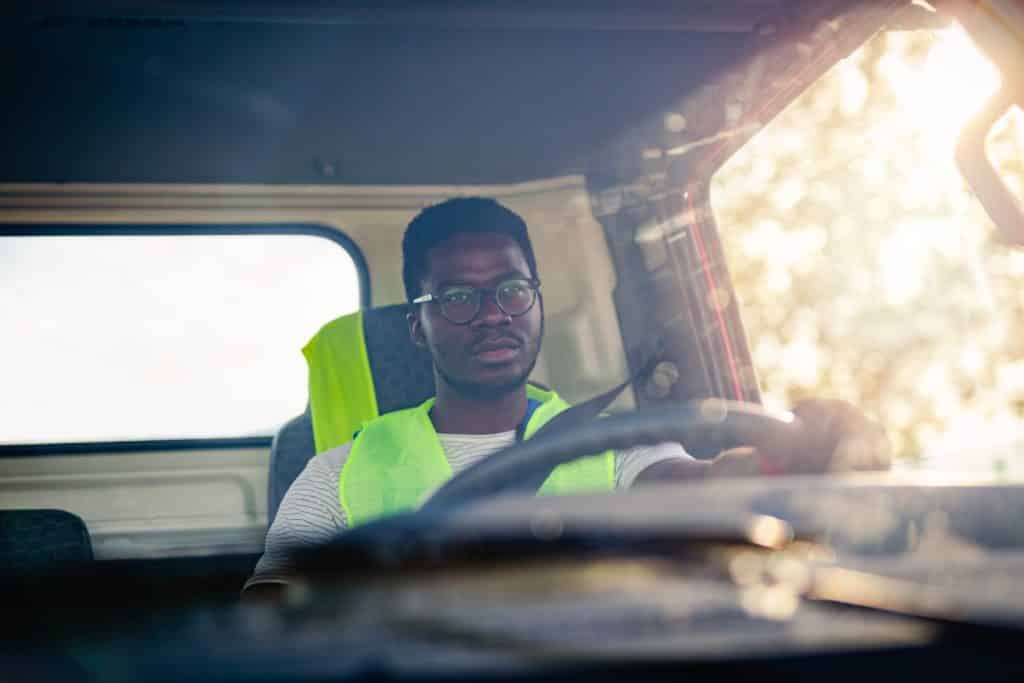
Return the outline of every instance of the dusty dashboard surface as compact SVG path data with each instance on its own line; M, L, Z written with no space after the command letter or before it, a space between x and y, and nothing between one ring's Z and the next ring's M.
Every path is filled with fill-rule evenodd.
M291 586L284 608L229 604L143 606L106 604L103 619L91 620L89 590L104 583L102 568L61 579L67 589L35 600L11 595L12 615L42 607L21 629L19 662L28 669L42 662L69 661L90 680L319 680L497 678L650 677L685 668L703 676L757 671L772 680L852 660L859 675L873 667L925 668L943 674L967 668L975 678L1003 679L1021 667L1010 658L996 671L983 668L990 657L1009 655L1024 624L1024 538L1012 520L1024 511L1024 489L1011 485L911 485L867 479L849 482L797 476L767 483L752 481L712 486L656 487L613 496L576 496L544 501L510 497L475 506L457 517L408 516L365 528L305 557L309 578Z

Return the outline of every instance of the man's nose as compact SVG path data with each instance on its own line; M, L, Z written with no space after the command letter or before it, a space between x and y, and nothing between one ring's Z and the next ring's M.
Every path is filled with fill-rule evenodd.
M481 294L480 310L473 322L474 324L498 325L508 323L511 317L506 313L497 305L496 296L495 292L485 292Z

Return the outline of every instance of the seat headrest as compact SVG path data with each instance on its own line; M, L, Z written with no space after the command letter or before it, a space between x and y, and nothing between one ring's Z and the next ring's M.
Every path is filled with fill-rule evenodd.
M410 339L406 317L409 306L401 304L362 311L338 318L324 325L302 350L308 365L310 404L317 454L347 442L364 423L380 414L418 405L435 393L432 362L428 352L416 346Z

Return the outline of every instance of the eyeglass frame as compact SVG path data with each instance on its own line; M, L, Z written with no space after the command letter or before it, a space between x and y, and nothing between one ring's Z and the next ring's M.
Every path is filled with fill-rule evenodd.
M461 322L453 321L446 315L444 306L439 299L441 293L429 292L412 300L411 304L415 305L429 303L436 303L439 307L442 317L453 325L468 325L477 319L483 309L484 301L484 295L489 293L498 308L503 314L512 318L522 317L531 311L540 298L540 280L535 278L514 277L503 280L493 287L478 287L470 285L452 285L452 287L459 286L468 288L479 294L477 301L477 309L471 318ZM510 313L504 309L498 300L497 295L498 288L510 282L525 282L533 293L533 298L529 307L522 312L516 314Z

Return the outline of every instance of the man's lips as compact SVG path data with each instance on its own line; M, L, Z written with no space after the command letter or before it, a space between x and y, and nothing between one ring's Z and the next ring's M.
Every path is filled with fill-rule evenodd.
M487 340L478 343L473 346L473 352L477 353L485 351L490 351L499 349L518 348L521 346L521 342L509 337Z
M492 362L506 361L515 357L519 352L522 347L522 343L517 340L512 338L504 337L505 338L493 339L480 342L471 347L471 354L481 360Z

